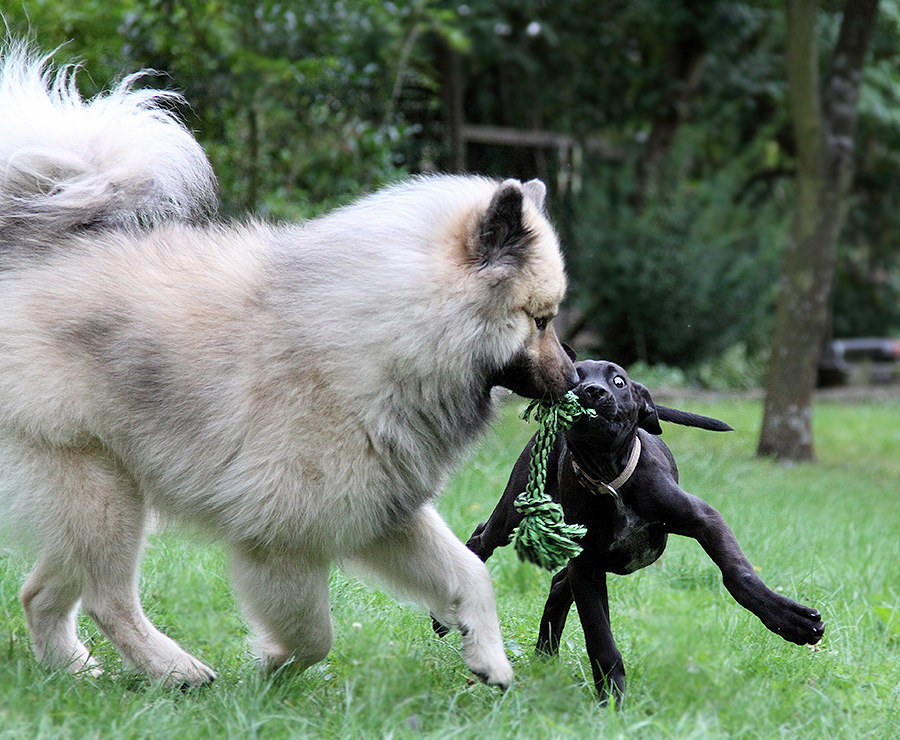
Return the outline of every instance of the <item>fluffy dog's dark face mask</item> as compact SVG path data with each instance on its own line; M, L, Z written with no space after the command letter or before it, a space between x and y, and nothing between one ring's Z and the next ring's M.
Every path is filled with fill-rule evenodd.
M645 386L630 379L622 367L612 362L586 360L574 364L579 378L579 384L573 389L583 406L597 412L596 418L582 417L566 434L572 442L590 444L605 443L613 446L630 438L639 426L652 434L662 434L656 406Z

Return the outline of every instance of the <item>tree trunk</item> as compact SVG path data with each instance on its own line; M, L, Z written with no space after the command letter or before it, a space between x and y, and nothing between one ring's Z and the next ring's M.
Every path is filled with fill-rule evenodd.
M461 54L445 42L441 42L440 49L441 83L443 102L445 139L447 152L445 170L452 173L462 173L467 169L466 142L463 137L464 117L464 92Z
M877 11L877 0L847 0L845 11L828 81L820 95L816 20L818 13L816 0L789 0L787 54L790 107L797 154L797 202L783 264L766 389L765 408L758 454L796 461L815 459L812 429L812 394L815 386L817 365L829 326L837 243L853 166L853 137L862 69Z

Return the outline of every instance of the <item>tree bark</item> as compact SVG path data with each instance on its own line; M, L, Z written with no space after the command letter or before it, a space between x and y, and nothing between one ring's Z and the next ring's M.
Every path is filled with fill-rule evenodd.
M814 460L812 424L812 400L818 361L830 324L832 293L838 238L844 215L846 198L853 170L853 142L861 75L877 10L877 0L847 0L828 79L821 91L818 77L817 0L788 0L787 58L790 107L797 154L797 200L783 264L767 381L764 416L757 454L795 461Z

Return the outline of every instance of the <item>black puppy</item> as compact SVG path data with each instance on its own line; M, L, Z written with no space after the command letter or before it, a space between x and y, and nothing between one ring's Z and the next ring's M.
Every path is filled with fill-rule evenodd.
M660 420L720 431L731 429L721 421L655 405L646 387L631 380L620 366L606 361L583 361L575 364L581 381L574 391L584 406L596 410L596 418L583 417L557 439L548 464L546 492L562 505L566 521L587 526L581 553L553 578L541 622L536 652L553 656L558 650L560 637L573 600L578 610L598 694L604 702L611 694L620 701L626 686L622 657L615 645L610 627L606 573L627 574L651 564L663 553L669 532L695 538L722 572L724 584L737 602L757 616L768 629L795 644L816 644L825 632L818 611L800 604L767 588L741 551L733 533L717 510L679 487L676 461L661 438ZM521 519L513 501L527 484L533 438L517 461L503 495L488 521L479 525L466 545L486 562L496 548L506 545Z

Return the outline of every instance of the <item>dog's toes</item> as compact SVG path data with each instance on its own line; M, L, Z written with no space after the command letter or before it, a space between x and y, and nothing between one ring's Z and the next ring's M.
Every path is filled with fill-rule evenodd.
M504 691L508 690L512 682L512 672L511 668L508 674L499 675L492 675L482 671L472 670L472 673L483 683L487 685L496 687Z
M167 688L173 688L185 691L209 685L215 680L216 675L213 670L198 660L189 655L190 660L178 667L173 667L162 679L162 685Z
M787 599L787 603L774 616L770 622L766 622L766 626L772 631L788 641L800 645L814 645L821 641L826 630L819 611Z
M815 620L809 629L809 634L805 644L814 645L821 641L825 632L825 627L818 612L815 612L815 616L811 616L811 620Z
M513 668L505 654L497 655L490 659L472 660L471 656L467 656L464 648L464 657L466 657L466 664L470 671L488 686L495 686L503 690L508 689L513 680Z
M819 610L803 607L805 611L804 618L800 627L800 631L802 634L802 644L814 645L821 641L824 635L825 630L825 626L821 618Z

